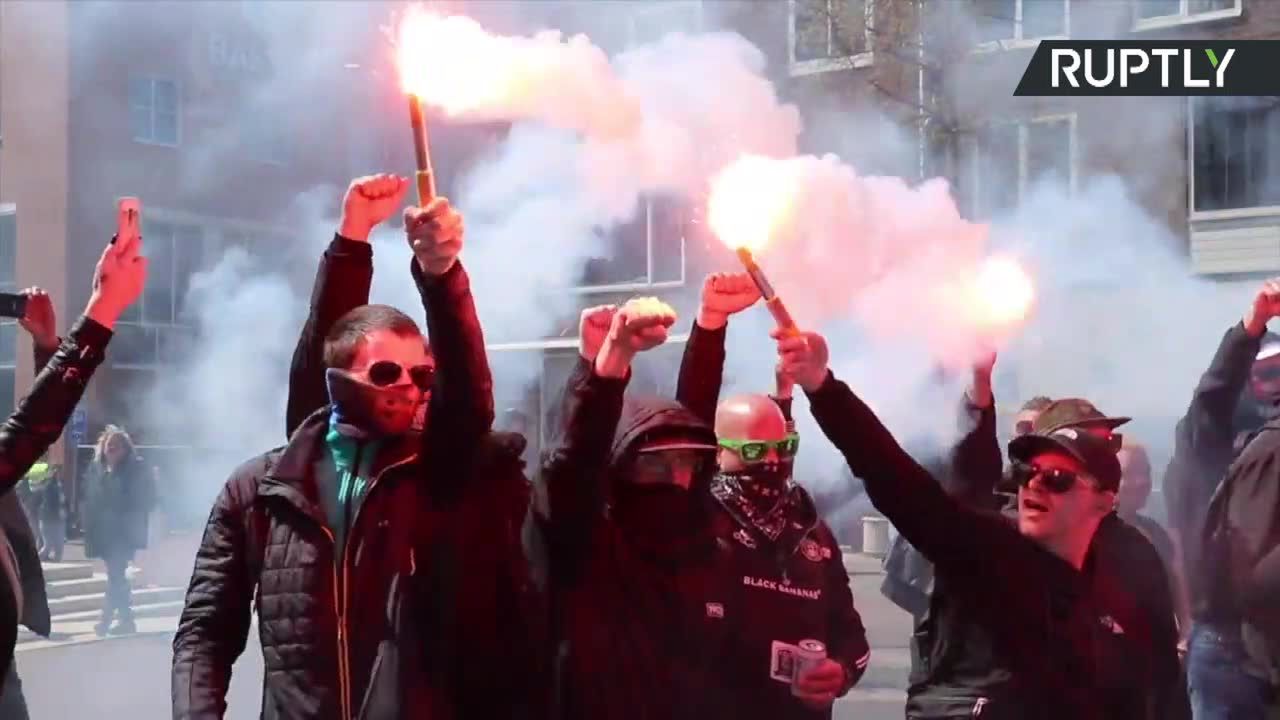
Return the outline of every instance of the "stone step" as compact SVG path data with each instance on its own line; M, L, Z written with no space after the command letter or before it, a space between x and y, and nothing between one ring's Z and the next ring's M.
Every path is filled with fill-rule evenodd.
M105 593L107 585L107 576L103 573L95 573L89 577L66 580L46 581L46 591L50 600L57 598ZM126 573L132 585L136 585L139 571L135 568L130 568Z
M56 582L91 578L95 573L95 564L86 562L78 563L61 563L43 562L42 567L46 582Z
M49 604L51 613L56 623L59 618L74 613L100 610L103 603L103 592L72 595L50 599ZM134 588L132 592L133 604L137 606L164 602L183 601L187 588L158 586Z
M50 640L43 638L20 626L17 638L17 649L22 650L56 645L68 642L97 639L93 629L100 617L100 610L93 610L74 613L54 618ZM159 628L172 634L183 606L183 601L170 601L133 606L134 614L137 621L139 632L153 631Z

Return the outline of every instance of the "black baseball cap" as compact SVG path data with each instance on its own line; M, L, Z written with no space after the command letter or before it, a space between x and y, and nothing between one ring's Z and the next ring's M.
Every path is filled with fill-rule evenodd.
M1097 481L1101 490L1115 492L1119 488L1122 472L1114 447L1105 439L1094 436L1085 431L1069 427L1064 427L1048 433L1036 433L1019 436L1009 443L1008 452L1010 459L1026 463L1031 461L1035 456L1047 451L1060 451L1078 460Z

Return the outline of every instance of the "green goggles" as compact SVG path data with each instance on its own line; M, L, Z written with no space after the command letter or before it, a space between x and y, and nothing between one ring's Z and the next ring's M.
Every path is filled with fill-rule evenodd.
M770 450L775 450L780 458L791 458L798 452L799 437L797 433L789 433L784 439L773 441L721 439L717 441L720 447L732 450L738 454L744 462L754 462L764 459Z

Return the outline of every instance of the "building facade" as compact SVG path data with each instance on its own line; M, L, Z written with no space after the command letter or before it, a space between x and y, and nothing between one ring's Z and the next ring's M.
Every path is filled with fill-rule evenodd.
M789 93L808 118L828 109L851 111L871 106L916 136L917 167L884 166L852 137L845 158L863 157L874 171L920 178L943 176L951 182L961 213L981 222L1023 203L1041 179L1055 178L1076 194L1106 176L1117 176L1139 206L1168 230L1170 256L1208 282L1242 312L1260 280L1280 270L1280 98L1132 97L1080 98L1013 97L1013 90L1041 39L1231 40L1280 38L1280 4L1263 0L968 0L953 2L862 0L791 0L776 4L775 16L749 31L783 68ZM1051 385L1089 392L1116 364L1088 348L1064 348L1043 337L1017 367L997 366L997 395L1010 403L1005 412ZM1096 318L1090 347L1150 357L1158 368L1161 353L1181 351L1168 347L1134 347L1131 313L1110 311L1130 290L1120 285L1094 285L1081 292L1078 310ZM1123 410L1136 418L1126 430L1149 444L1156 467L1162 469L1171 449L1172 429L1192 392L1193 376L1172 403L1165 392L1122 392L1135 403ZM1207 365L1220 327L1207 328L1205 347L1184 348ZM1192 317L1155 318L1156 327L1203 321ZM1142 388L1145 377L1113 377L1105 382ZM817 150L842 150L829 136L816 138Z
M193 336L192 320L184 303L193 277L229 246L245 246L266 264L278 260L275 249L289 246L299 232L283 212L298 195L324 183L343 186L357 158L350 150L352 133L336 110L359 83L344 68L343 54L360 46L325 48L333 57L319 58L308 47L306 13L297 15L295 36L279 32L283 21L262 13L287 11L291 3L229 2L79 2L20 0L0 4L0 292L37 284L50 290L64 330L87 301L92 268L116 224L115 201L125 195L143 199L143 234L150 265L146 294L118 323L108 358L90 386L69 432L72 451L54 448L54 461L65 462L73 503L77 484L98 433L108 422L127 428L146 459L165 475L166 457L194 451L182 431L181 408L173 407L173 424L139 407L143 395L161 373L171 372ZM30 386L33 372L29 339L8 320L0 322L0 413L7 414Z

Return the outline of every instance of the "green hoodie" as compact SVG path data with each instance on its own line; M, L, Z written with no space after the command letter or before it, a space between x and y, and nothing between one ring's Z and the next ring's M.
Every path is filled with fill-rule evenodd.
M332 417L325 439L326 452L318 464L315 475L322 505L335 541L335 561L342 556L348 531L367 490L373 467L382 444L381 440L366 440L345 435L338 429L336 421Z

